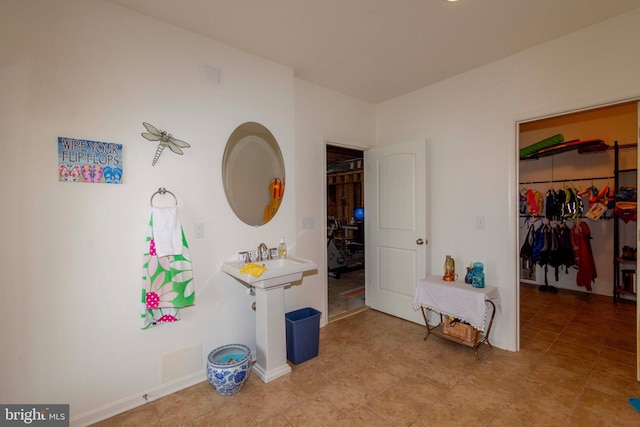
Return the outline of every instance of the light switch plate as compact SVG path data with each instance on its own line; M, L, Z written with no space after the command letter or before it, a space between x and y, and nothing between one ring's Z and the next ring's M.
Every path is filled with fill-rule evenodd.
M305 229L315 229L315 218L311 217L303 217L302 220L302 228Z
M204 223L195 223L194 228L194 237L197 238L204 238Z

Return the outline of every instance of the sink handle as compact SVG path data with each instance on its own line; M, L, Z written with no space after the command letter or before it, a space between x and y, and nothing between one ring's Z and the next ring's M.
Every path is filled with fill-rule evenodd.
M250 260L249 254L247 251L243 251L238 253L238 261L245 264Z

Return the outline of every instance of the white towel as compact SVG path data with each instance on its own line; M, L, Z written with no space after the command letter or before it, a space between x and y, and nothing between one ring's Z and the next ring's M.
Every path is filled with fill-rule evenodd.
M174 255L182 255L183 246L182 241L182 230L176 205L173 207L152 207L153 223L153 236L155 244L155 249L158 257Z

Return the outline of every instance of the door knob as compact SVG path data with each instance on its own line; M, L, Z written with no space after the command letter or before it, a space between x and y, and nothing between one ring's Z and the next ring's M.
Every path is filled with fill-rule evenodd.
M420 238L416 240L416 244L421 245L422 245L426 242L422 239Z

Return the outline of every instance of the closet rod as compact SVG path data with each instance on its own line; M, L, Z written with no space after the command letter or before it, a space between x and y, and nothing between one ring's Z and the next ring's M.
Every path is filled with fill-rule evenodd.
M533 181L521 182L518 185L538 184L553 183L564 183L576 181L587 181L600 180L613 179L615 176L606 176L604 177L579 178L570 179L554 180Z
M520 214L519 217L522 218L547 218L547 216L545 215L534 215ZM608 220L616 218L618 218L614 215L610 215L604 214L599 217L599 220ZM584 215L579 215L580 220L581 219L590 218ZM559 219L564 220L575 220L575 218L562 218L562 217Z

